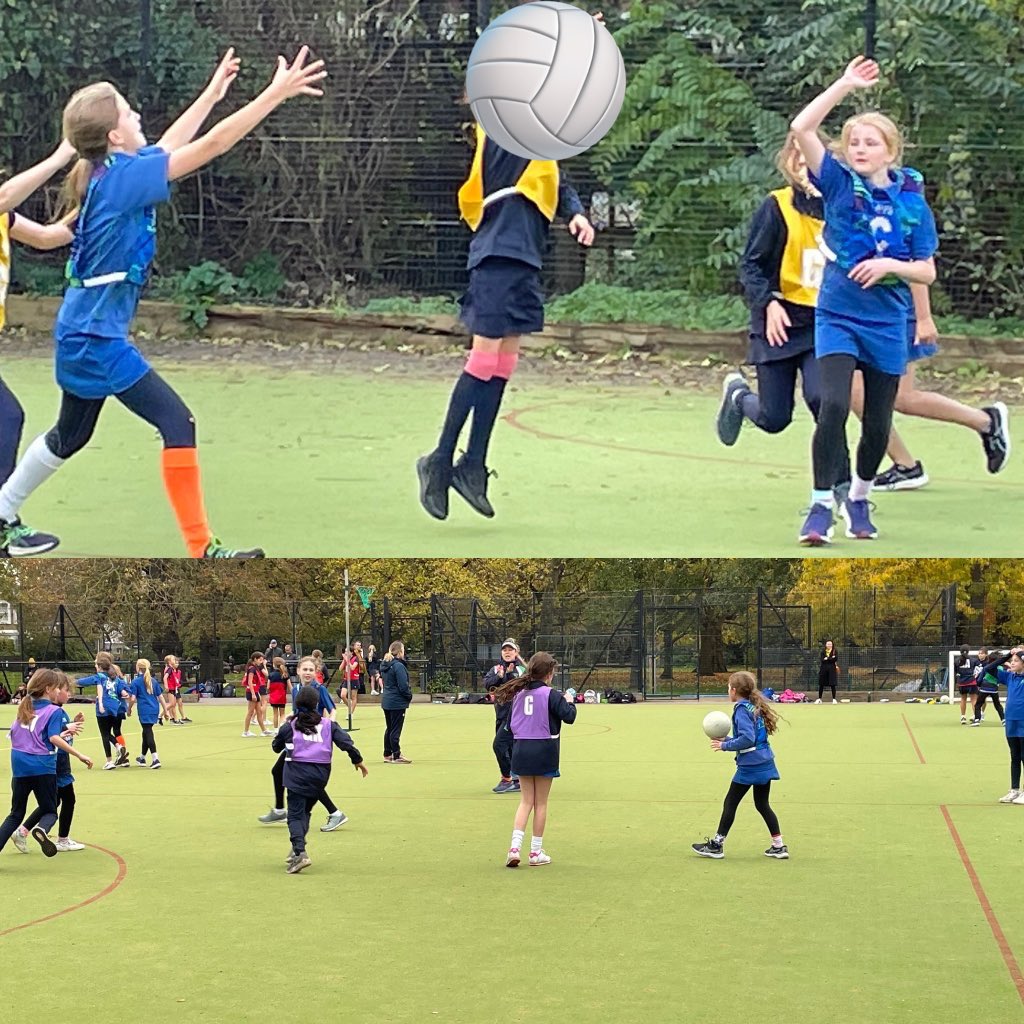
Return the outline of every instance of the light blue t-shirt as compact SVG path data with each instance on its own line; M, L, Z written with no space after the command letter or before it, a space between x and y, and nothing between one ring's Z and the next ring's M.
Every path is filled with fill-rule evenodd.
M161 711L159 697L163 692L163 687L155 678L151 678L152 693L147 692L144 675L138 675L132 681L129 690L136 699L138 710L138 717L140 724L153 725L160 719Z
M57 381L61 388L82 398L98 398L117 394L137 383L150 367L128 338L146 276L156 252L156 204L169 199L168 153L157 146L146 146L136 154L114 153L95 168L77 225L68 267L69 284L55 325ZM129 272L126 280L86 287L81 283L116 272Z

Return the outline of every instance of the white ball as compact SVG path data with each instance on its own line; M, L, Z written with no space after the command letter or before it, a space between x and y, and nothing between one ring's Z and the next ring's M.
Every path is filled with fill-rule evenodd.
M623 58L609 31L586 12L568 3L539 0L510 10L493 21L481 35L470 54L466 81L468 98L475 117L488 137L505 149L523 158L561 160L584 152L599 141L612 127L622 106L626 81Z
M728 736L731 731L732 725L730 717L726 714L720 711L712 711L706 715L703 721L703 729L706 735L713 739L723 739Z

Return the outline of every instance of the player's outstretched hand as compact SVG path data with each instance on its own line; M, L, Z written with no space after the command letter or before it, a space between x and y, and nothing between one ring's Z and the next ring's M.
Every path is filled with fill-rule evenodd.
M368 769L365 763L361 762L354 766L356 770L360 771L363 777L366 777L368 774Z
M570 221L568 225L569 232L581 245L589 247L593 242L595 235L595 230L587 218L581 214L577 214Z
M224 99L230 87L237 77L240 67L240 59L235 56L235 51L233 47L228 49L219 64L205 90L206 97L216 104Z
M842 77L842 83L857 89L865 89L874 86L879 81L880 69L876 61L859 55L849 63Z
M722 751L722 741L716 739L711 741L711 748L716 751Z
M328 76L323 60L317 60L306 66L306 61L309 55L309 46L303 45L290 65L283 56L278 56L276 70L269 88L278 98L285 100L300 95L323 96L323 91L314 84L321 81Z
M85 721L85 717L84 712L78 712L73 720L76 723Z
M92 759L87 755L81 755L80 760L85 765L87 769L92 769L94 763Z

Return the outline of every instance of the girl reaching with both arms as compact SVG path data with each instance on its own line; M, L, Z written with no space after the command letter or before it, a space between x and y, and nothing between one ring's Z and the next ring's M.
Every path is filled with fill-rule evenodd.
M281 56L270 84L254 99L195 140L200 127L236 78L241 63L229 49L203 93L152 147L141 130L139 115L110 83L99 82L77 91L66 106L63 118L64 134L80 158L68 178L69 206L76 214L75 234L67 270L68 285L55 327L57 380L62 392L57 422L49 432L33 440L0 491L0 552L7 552L23 538L18 514L26 499L90 440L106 398L113 397L159 430L163 441L162 472L165 488L190 557L262 557L262 549L231 550L216 540L208 524L200 480L194 417L178 395L149 364L129 338L130 327L156 250L156 205L169 199L170 183L195 172L236 145L282 103L298 95L322 96L317 85L327 74L320 59L307 64L309 49L304 46L290 64Z

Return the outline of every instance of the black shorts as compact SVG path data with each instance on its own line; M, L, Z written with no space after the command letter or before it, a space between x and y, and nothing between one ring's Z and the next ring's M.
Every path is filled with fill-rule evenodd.
M961 695L968 695L978 693L978 688L976 684L961 684L959 687L959 691Z
M559 766L559 740L515 740L512 751L511 764L513 774L521 776L538 776L557 777Z
M246 690L246 698L250 701L256 701L261 700L266 696L267 692L266 687L260 687L258 695L254 695L250 690Z
M346 682L341 687L342 690L347 690L351 693L366 694L366 688L365 683L361 677L360 679Z
M488 257L471 270L467 290L460 299L460 318L471 334L493 339L540 332L544 325L544 299L538 269L523 261L501 257Z

